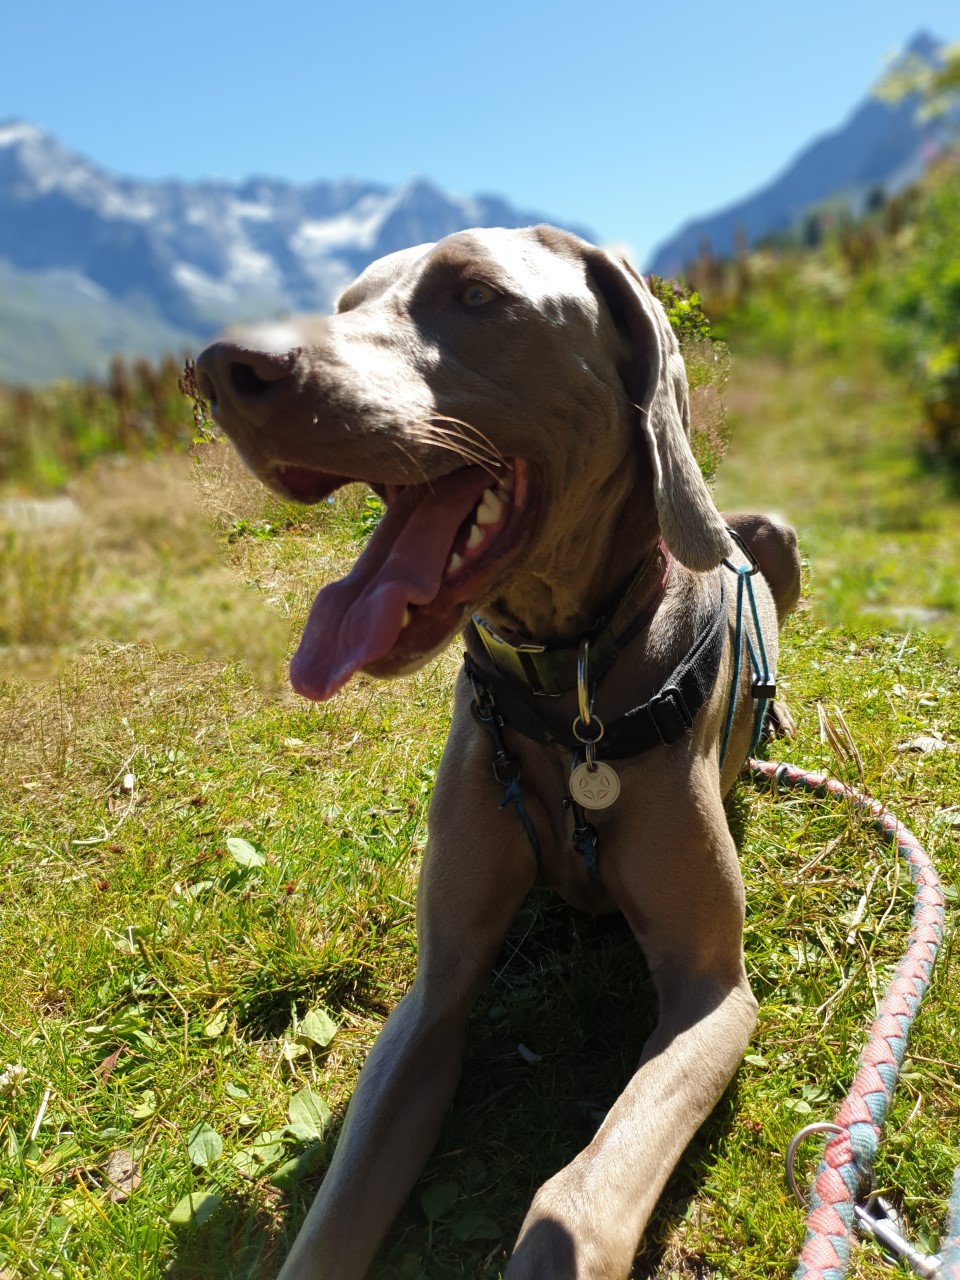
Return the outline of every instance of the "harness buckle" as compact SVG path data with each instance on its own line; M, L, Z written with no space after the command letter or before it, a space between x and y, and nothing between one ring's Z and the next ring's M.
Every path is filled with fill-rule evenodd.
M661 741L665 745L671 745L681 739L686 732L692 728L693 720L681 693L675 686L668 686L652 698L647 705L647 711Z
M754 699L759 700L774 700L777 695L777 688L775 676L768 674L764 676L759 676L754 679L751 685L751 694Z

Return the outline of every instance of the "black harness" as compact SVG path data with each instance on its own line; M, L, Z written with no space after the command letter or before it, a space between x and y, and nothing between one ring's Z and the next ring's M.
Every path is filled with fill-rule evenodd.
M519 780L519 765L506 751L501 731L507 727L542 745L560 747L575 757L589 741L592 759L617 760L635 757L655 747L677 743L691 730L696 717L708 699L718 677L728 626L727 594L722 569L716 573L718 599L712 614L687 653L652 697L606 724L594 743L583 736L583 722L560 724L556 715L549 714L544 695L530 695L512 677L483 670L469 653L464 654L464 665L475 698L471 709L475 719L494 739L494 774L505 788L502 807L514 803L539 866L539 843L527 813ZM598 859L597 834L580 804L566 796L563 802L574 818L573 845L589 869L596 872Z
M651 698L606 723L604 734L597 744L597 758L613 760L634 757L660 745L672 745L691 729L696 716L707 700L717 679L728 625L726 588L722 575L718 570L718 600L712 615L683 659ZM486 690L503 724L544 745L561 747L573 753L583 742L573 734L570 724L558 725L541 701L536 706L514 682L503 675L482 671L470 654L465 654L465 665L472 687Z

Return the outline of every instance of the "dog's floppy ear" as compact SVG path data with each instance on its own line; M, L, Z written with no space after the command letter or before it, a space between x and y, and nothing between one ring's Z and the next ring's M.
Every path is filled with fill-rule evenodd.
M591 247L586 255L589 273L605 302L618 329L628 339L630 358L620 375L635 406L652 457L655 487L654 498L663 539L675 557L690 569L702 571L714 568L733 551L729 535L689 445L689 406L686 373L677 341L662 307L640 275L629 264Z

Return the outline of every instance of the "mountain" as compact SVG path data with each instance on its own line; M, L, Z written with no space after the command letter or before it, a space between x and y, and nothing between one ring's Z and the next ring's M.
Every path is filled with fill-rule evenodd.
M739 241L753 244L767 236L799 227L808 212L823 205L844 205L858 213L876 188L891 193L917 179L930 155L940 142L937 125L918 123L916 98L907 98L892 104L871 96L861 103L838 130L814 140L768 185L725 209L693 220L656 248L647 269L659 275L674 276L706 247L719 257L733 254ZM915 36L905 51L929 60L944 43L922 32Z
M0 124L0 381L39 383L53 378L101 373L113 351L151 355L196 346L225 324L291 312L327 309L341 288L372 260L401 247L431 241L468 226L523 226L550 219L517 209L498 197L453 195L420 178L396 188L352 179L299 185L259 176L242 182L146 182L113 175L73 153L34 124L12 121Z

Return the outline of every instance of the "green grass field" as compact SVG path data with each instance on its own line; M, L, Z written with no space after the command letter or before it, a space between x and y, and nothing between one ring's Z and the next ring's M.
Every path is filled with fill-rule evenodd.
M273 1275L317 1185L364 1052L413 974L415 886L428 800L448 718L455 652L412 679L384 685L362 678L330 705L310 707L286 690L282 662L318 584L351 559L365 519L358 493L308 512L271 501L215 450L199 467L179 458L96 468L75 485L65 523L28 526L8 509L0 537L0 992L0 1277L261 1278ZM751 362L734 365L731 450L717 481L722 504L774 506L798 522L809 562L809 596L784 636L781 685L802 728L783 756L858 784L858 770L819 737L817 703L841 710L862 757L863 783L911 827L939 863L953 912L958 891L960 674L946 640L956 633L958 504L945 479L921 469L911 450L911 402L876 369L792 368ZM802 1216L783 1184L784 1149L801 1124L834 1115L910 917L909 881L868 827L831 803L765 796L742 784L729 803L748 887L747 962L762 1014L748 1058L676 1172L649 1231L635 1276L746 1280L789 1275L802 1240ZM472 1020L464 1079L444 1134L374 1273L406 1280L497 1277L535 1186L584 1144L630 1072L656 1012L635 943L621 924L584 918L538 893L523 911ZM900 1206L912 1238L934 1245L960 1144L960 988L952 913L944 951L914 1035L883 1143L878 1179ZM876 1252L857 1251L851 1277L880 1274ZM944 747L922 753L911 743L940 735Z

